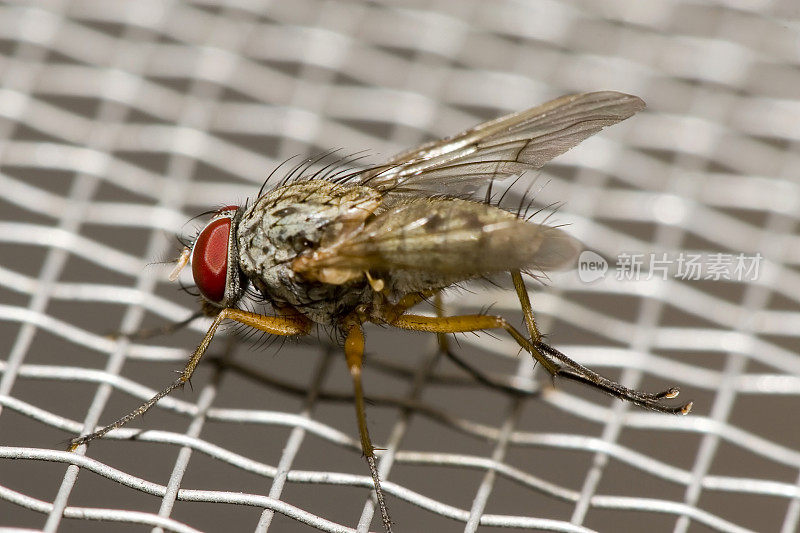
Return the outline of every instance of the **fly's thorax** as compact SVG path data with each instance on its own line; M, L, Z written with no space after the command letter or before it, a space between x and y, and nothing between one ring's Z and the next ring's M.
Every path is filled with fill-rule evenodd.
M310 253L321 246L327 246L363 227L364 223L381 204L382 195L369 187L336 184L331 182L310 180L293 183L270 191L257 200L243 215L237 229L239 266L244 273L267 298L302 308L310 302L327 297L323 292L330 290L296 273L292 268L292 261L301 255Z

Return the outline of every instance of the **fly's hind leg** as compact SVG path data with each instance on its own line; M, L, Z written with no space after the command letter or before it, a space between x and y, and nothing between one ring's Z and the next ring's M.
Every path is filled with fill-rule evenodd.
M456 354L451 348L447 333L437 333L437 339L440 351L446 355L453 363L467 373L477 382L488 387L513 395L531 395L537 392L534 390L524 389L496 381L489 377ZM437 292L434 297L433 304L438 318L445 318L443 300L441 296L441 292Z
M642 407L662 412L678 414L688 414L692 407L692 401L681 406L673 407L662 405L661 400L676 398L680 392L676 386L657 393L648 393L630 389L614 381L602 376L573 360L554 348L543 342L542 338L535 320L527 289L519 271L511 271L511 277L521 305L527 329L531 337L530 348L525 347L537 361L541 362L547 371L554 376L559 376L592 386L622 400L629 401Z
M179 377L167 387L136 409L112 423L92 433L71 439L69 445L69 450L73 451L78 447L104 435L110 431L123 426L135 418L145 413L164 397L190 380L197 365L210 344L218 327L223 320L230 319L271 334L289 336L307 334L310 329L310 322L305 318L299 315L285 316L267 316L231 308L226 308L219 312L199 345L189 359Z
M676 407L662 405L659 401L677 396L677 389L673 388L658 394L650 394L632 390L601 376L577 363L541 341L541 336L535 328L534 340L529 340L500 316L484 315L466 315L446 317L432 317L407 314L398 317L389 323L393 326L403 329L436 333L453 333L497 329L502 329L509 333L519 345L527 351L552 375L564 377L588 384L621 399L627 400L646 408L662 412L686 414L691 408L691 403Z
M366 420L365 405L362 378L362 369L365 343L361 320L353 317L347 325L347 334L344 347L347 365L353 381L356 414L360 436L362 451L370 469L374 484L376 497L385 531L391 533L392 529L391 523L380 482L380 478L375 459L374 448L371 441Z

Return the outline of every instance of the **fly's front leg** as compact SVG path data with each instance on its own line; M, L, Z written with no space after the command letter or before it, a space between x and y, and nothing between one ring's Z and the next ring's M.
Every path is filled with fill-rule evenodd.
M369 433L366 420L364 396L362 380L362 368L365 342L362 325L359 319L353 319L348 326L347 334L344 347L347 365L353 381L356 414L360 436L362 450L370 469L375 489L376 496L384 527L387 533L392 531L391 523L380 483L380 479L375 459L374 450Z
M284 317L267 316L231 308L226 308L219 312L200 344L193 353L187 362L184 369L176 380L149 400L131 412L112 423L92 433L71 439L68 450L73 451L78 447L104 435L110 431L123 426L133 419L145 413L164 397L190 380L197 365L210 344L218 327L223 320L230 319L271 334L288 336L308 334L310 327L310 322L305 318L299 315Z
M178 322L171 322L159 327L146 329L140 329L136 331L128 333L117 331L110 335L111 339L125 338L131 340L144 340L163 335L168 335L177 331L185 327L196 319L204 315L204 311L198 311L187 318Z
M688 414L692 407L692 401L681 406L673 407L662 405L660 401L677 397L680 391L676 386L657 393L647 393L627 388L620 384L602 376L573 360L554 348L543 342L542 338L535 320L527 289L519 271L511 271L511 277L521 305L526 325L531 338L530 344L533 350L526 348L538 362L542 362L545 369L553 376L560 376L592 386L620 399L629 401L646 408L662 412L677 414ZM546 360L551 364L544 364Z

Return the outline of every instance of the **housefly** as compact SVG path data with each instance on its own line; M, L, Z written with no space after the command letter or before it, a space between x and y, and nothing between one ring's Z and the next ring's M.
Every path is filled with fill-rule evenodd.
M129 422L189 380L222 321L234 321L276 336L306 336L315 324L334 330L341 341L354 388L355 406L362 450L370 469L385 530L392 530L366 421L361 373L365 342L362 324L370 322L407 330L446 333L504 330L552 375L582 382L642 407L666 413L687 414L693 405L668 406L663 401L678 396L677 387L653 394L629 389L582 366L544 342L535 321L522 274L549 271L572 266L581 244L561 229L530 221L523 213L505 210L487 194L485 199L477 198L479 190L503 179L537 168L605 127L624 120L645 107L638 97L615 92L595 92L561 97L540 106L486 122L447 139L434 141L392 157L386 164L346 173L318 172L287 177L282 184L261 192L251 205L225 207L217 211L192 244L184 249L172 278L189 262L202 299L202 310L214 320L178 379L143 405L108 426L71 441L71 450ZM500 316L477 314L453 316L423 316L409 312L412 307L456 283L506 272L510 273L524 316L527 331L524 335ZM242 308L245 295L256 293L270 312L257 313Z

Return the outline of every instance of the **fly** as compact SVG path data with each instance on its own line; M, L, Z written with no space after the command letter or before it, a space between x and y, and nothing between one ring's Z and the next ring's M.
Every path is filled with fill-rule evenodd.
M546 272L571 266L582 246L561 229L531 222L526 217L493 204L488 193L485 202L474 197L480 188L536 168L607 126L620 122L646 107L636 96L607 91L564 96L537 107L489 121L449 138L428 143L392 157L386 164L346 174L318 173L310 177L287 178L282 185L260 193L251 206L227 206L217 211L190 247L184 248L171 280L189 263L202 299L203 312L214 320L177 380L134 411L98 431L70 440L71 450L126 424L189 380L222 321L234 321L272 335L293 337L309 334L315 323L334 330L341 341L354 388L355 406L362 450L370 469L385 530L390 532L392 527L381 486L366 420L361 372L365 345L363 324L369 322L410 330L440 334L502 329L552 375L579 381L645 408L666 413L688 414L693 403L670 407L663 402L679 395L676 386L655 394L631 390L579 364L544 342L535 320L522 274L530 271ZM499 316L480 314L429 317L410 313L412 307L457 283L508 271L525 317L526 335ZM246 294L254 291L267 305L268 315L241 309Z

